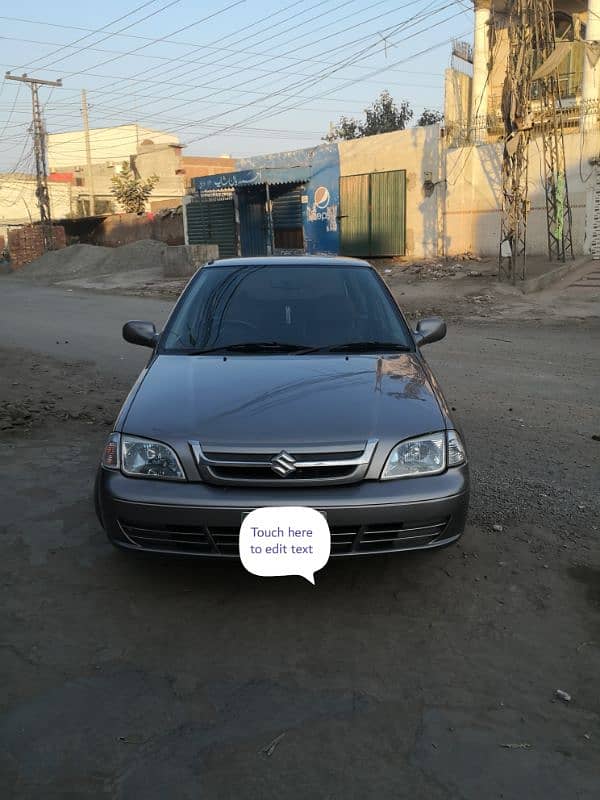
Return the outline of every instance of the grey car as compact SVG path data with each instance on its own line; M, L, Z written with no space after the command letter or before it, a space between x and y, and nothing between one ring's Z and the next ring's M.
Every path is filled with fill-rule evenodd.
M468 505L469 477L465 444L436 380L419 348L444 337L447 328L441 318L424 319L412 331L382 279L369 263L354 259L309 257L269 257L217 260L199 269L182 294L160 334L150 322L132 321L123 326L125 340L151 348L152 354L123 405L105 448L96 480L96 509L111 542L123 550L218 558L239 558L238 539L243 517L253 509L272 506L306 506L324 512L331 530L331 556L355 556L441 547L457 540L463 532Z

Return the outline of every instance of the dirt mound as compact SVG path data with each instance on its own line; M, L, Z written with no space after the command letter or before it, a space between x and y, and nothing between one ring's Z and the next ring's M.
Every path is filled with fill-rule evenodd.
M72 245L63 249L46 253L40 258L23 267L18 274L27 279L46 281L64 281L82 277L91 277L154 267L163 265L167 248L166 244L152 240L142 240L137 242L114 248L83 244Z
M116 378L107 381L104 377L99 377L89 363L78 361L61 361L24 350L1 348L0 353L3 375L0 379L2 386L2 395L0 399L0 441L7 436L25 433L39 426L51 427L59 423L74 421L104 429L112 425L115 418L126 387Z

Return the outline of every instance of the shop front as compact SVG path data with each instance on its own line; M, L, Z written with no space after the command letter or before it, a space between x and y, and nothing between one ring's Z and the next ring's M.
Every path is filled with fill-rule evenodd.
M190 244L219 244L221 258L233 255L251 256L294 254L337 254L339 250L339 164L336 146L326 146L245 160L243 169L236 172L209 176L194 179L195 193L186 204L186 241Z

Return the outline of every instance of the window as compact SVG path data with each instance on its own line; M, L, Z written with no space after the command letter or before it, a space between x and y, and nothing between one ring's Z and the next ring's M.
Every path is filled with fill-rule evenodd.
M583 75L583 62L584 52L581 38L585 38L585 29L583 25L579 26L579 32L576 36L578 26L573 17L564 12L555 12L554 17L556 36L555 42L568 42L572 43L558 68L558 73L560 93L562 98L575 98L580 91ZM539 98L540 94L539 82L536 82L532 88L532 95L533 99ZM534 70L541 62L541 57L536 57L534 64Z
M178 304L166 329L160 348L165 352L183 352L187 350L212 349L255 342L270 343L277 342L300 347L323 347L354 342L377 341L396 344L400 347L412 347L406 324L378 275L371 268L322 265L245 265L207 267L200 272Z

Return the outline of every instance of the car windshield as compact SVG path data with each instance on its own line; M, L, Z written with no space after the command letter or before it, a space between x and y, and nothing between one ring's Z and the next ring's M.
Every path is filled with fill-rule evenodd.
M162 338L160 351L170 353L236 352L293 353L328 351L350 352L354 349L361 352L380 349L395 350L412 349L412 343L404 321L379 277L369 267L320 265L245 265L210 266L201 270L176 307Z

